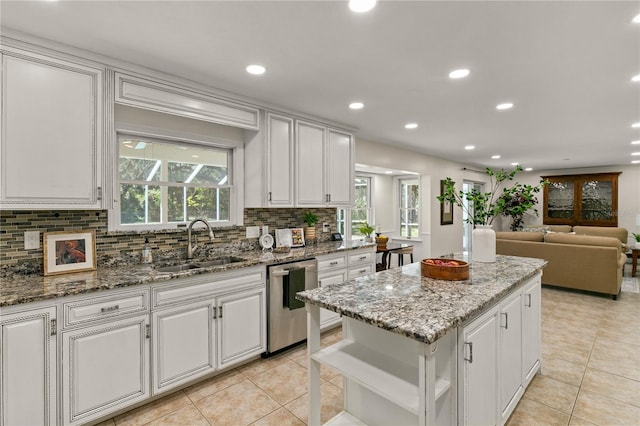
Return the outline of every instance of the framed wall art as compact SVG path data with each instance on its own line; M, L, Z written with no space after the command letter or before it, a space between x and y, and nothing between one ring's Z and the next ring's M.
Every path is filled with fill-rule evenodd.
M44 264L44 275L52 275L96 270L95 230L85 230L83 231L70 231L52 232L44 233L43 240Z
M453 204L449 201L445 201L440 203L440 225L449 225L453 224ZM443 195L445 188L445 181L441 179L440 184L440 195Z

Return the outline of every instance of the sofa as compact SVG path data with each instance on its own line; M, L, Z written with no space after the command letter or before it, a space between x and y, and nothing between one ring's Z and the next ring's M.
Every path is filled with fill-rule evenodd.
M543 284L607 294L615 300L621 289L623 270L626 260L626 244L628 233L625 228L587 226L545 225L536 229L529 229L523 232L496 232L496 252L499 254L539 258L549 261L543 272L542 279Z

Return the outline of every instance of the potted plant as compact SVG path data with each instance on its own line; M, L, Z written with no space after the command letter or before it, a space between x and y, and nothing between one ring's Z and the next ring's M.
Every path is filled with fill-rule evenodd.
M448 177L444 180L444 189L442 195L435 197L441 202L450 202L462 208L467 214L467 221L475 225L472 234L472 260L483 262L495 262L495 232L491 228L494 218L499 215L520 216L534 206L537 201L535 196L546 183L542 180L538 186L524 185L517 183L510 187L503 188L504 182L513 180L516 174L523 170L519 164L512 171L496 170L487 167L486 172L490 179L490 191L486 192L479 191L475 188L468 192L456 191L455 181Z
M365 235L365 241L368 242L372 242L371 234L373 233L375 229L370 225L366 222L364 222L359 228L360 233L364 235Z
M304 231L305 241L312 241L316 239L315 229L314 225L318 222L318 216L310 211L306 211L303 216L303 220L307 225Z
M511 217L512 221L510 227L511 231L517 231L522 230L524 214L531 210L538 216L538 210L534 207L538 201L535 195L541 190L545 183L543 181L540 186L523 185L518 183L507 191L503 193L499 201L499 205L502 215Z
M640 249L640 233L632 233L632 235L636 242L635 245L635 249Z

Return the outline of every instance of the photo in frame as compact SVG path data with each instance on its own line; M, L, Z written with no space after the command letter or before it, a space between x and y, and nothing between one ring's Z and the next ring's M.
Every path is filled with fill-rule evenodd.
M440 225L449 225L453 224L453 204L449 201L445 201L440 204ZM440 195L443 195L445 188L445 181L441 179L440 184Z
M301 247L305 245L304 234L303 228L292 228L291 231L292 243L291 247Z
M96 270L96 255L95 230L85 230L81 231L64 231L44 233L43 238L44 268L44 276L52 275Z

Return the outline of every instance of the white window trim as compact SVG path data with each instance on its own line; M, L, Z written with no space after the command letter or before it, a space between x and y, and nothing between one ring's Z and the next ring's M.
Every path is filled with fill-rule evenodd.
M394 234L398 234L392 238L395 240L421 241L420 235L422 235L422 215L423 203L422 182L421 175L410 174L408 175L398 175L393 177L394 181L393 187L395 204L394 215ZM419 195L420 197L418 210L418 237L405 236L401 236L401 229L400 202L400 180L417 179L419 187Z
M355 178L361 177L362 178L368 178L370 183L369 188L369 214L371 222L375 229L375 175L373 174L358 172L356 172L353 179L352 185L355 185ZM343 208L345 211L345 233L342 238L346 241L351 241L353 237L351 230L351 221L352 223L351 213L354 208L353 206L347 208ZM356 237L357 240L361 240L365 238Z
M112 192L111 208L108 209L108 232L132 231L133 232L178 229L185 228L183 223L144 224L134 225L120 225L120 209L115 207L119 203L118 170L119 159L118 144L118 136L121 134L165 140L170 140L205 146L232 150L232 161L231 168L233 175L233 187L230 192L231 206L229 221L217 222L209 222L212 227L219 228L243 225L244 201L244 143L198 134L198 135L161 129L122 122L115 125L114 146L112 154L111 180Z

